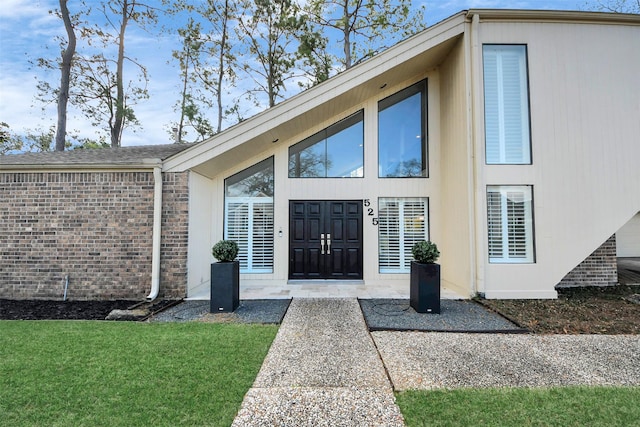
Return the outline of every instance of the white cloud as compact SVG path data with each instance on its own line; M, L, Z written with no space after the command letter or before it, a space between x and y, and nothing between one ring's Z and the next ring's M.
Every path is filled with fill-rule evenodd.
M48 14L48 11L56 7L56 3L52 1L40 0L42 1L24 0L2 0L0 7L0 18L4 20L12 20L23 19L27 17L36 16L43 14Z

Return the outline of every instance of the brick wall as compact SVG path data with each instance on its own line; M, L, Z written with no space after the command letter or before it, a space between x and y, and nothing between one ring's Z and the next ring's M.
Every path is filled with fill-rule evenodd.
M161 269L160 288L161 294L168 298L182 298L186 296L187 276L188 221L188 173L165 173L163 180L163 204L161 254Z
M618 283L616 249L616 239L614 234L589 256L564 277L558 286L603 286L614 285Z
M33 298L62 299L65 277L69 276L68 299L142 299L148 294L151 282L151 273L154 185L152 172L56 172L50 173L0 173L0 298ZM163 250L178 251L169 255L163 254L166 260L161 283L161 293L172 297L185 295L186 289L186 237L187 218L181 216L179 222L163 217ZM167 216L176 213L183 216L187 208L187 178L186 174L165 174L166 185L165 192L167 204L163 213Z

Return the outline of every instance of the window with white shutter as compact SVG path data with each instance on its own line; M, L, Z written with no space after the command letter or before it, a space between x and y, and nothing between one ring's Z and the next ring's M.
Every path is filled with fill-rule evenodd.
M238 259L240 263L240 272L245 273L273 273L274 214L273 205L274 175L273 170L273 158L269 158L225 180L225 226L224 233L225 239L235 240L239 247Z
M532 212L532 191L530 186L489 186L487 190L488 242L489 261L493 263L534 263L533 223Z
M530 131L528 86L527 65L527 51L525 45L483 45L483 52L484 94L485 108L485 136L486 164L531 164Z
M428 198L379 198L379 221L378 225L379 235L379 265L380 273L410 273L410 264L413 259L411 249L416 241L428 240Z

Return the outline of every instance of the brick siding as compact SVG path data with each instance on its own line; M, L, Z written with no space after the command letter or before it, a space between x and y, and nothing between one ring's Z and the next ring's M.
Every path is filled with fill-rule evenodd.
M76 172L0 173L0 280L0 298L20 298L61 299L64 291L65 276L69 276L68 299L142 299L149 293L151 282L151 273L154 183L152 172L125 172ZM188 193L187 174L165 174L163 221L161 296L177 297L186 294L186 258ZM179 218L171 218L175 213Z
M614 234L597 249L563 278L558 287L577 286L606 286L618 284L616 249L616 239Z
M165 298L182 298L186 296L187 276L188 223L188 209L189 205L188 186L188 173L165 173L163 180L163 201L161 253L161 267L160 290Z

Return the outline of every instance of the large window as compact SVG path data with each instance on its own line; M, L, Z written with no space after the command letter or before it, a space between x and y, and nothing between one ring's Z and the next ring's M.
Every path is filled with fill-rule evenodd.
M364 149L363 110L319 132L289 148L289 178L337 178L364 177Z
M488 241L489 261L493 263L534 263L533 221L532 214L532 191L530 186L488 186L487 193Z
M378 107L378 139L379 177L427 177L426 132L426 80L411 86L391 96L380 101Z
M527 62L527 51L525 45L483 45L485 117L485 132L486 164L531 164Z
M410 273L410 264L413 259L411 250L415 242L428 239L428 198L379 198L379 265L380 273Z
M274 173L273 158L269 158L249 168L230 177L225 180L225 228L224 233L225 239L235 240L239 246L240 271L244 273L271 273L273 268L274 218L273 206L274 184Z

